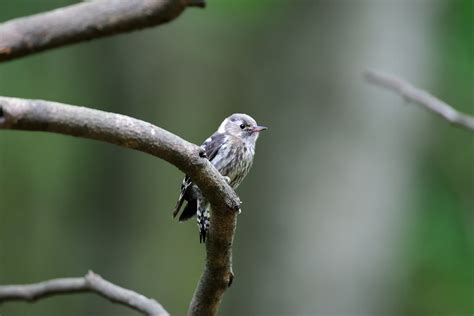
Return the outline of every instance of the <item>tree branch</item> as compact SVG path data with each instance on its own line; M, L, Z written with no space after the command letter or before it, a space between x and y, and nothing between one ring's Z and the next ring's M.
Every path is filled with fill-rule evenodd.
M205 7L205 0L136 0L132 1L112 0L97 0L83 2L51 11L26 17L19 18L0 24L0 62L9 60L34 53L61 46L153 26L159 25L170 21L179 16L187 6L200 7Z
M146 122L123 115L47 101L0 97L0 129L7 129L51 132L98 140L141 151L165 160L176 166L186 174L197 184L211 204L212 212L209 238L206 244L207 257L204 272L200 280L190 308L190 315L215 315L219 306L223 294L231 282L233 276L232 271L231 249L236 225L237 212L240 208L240 200L224 178L207 159L201 157L202 150L198 147L165 130Z
M370 70L369 70L364 73L366 78L369 83L375 84L395 92L399 94L408 101L413 102L436 114L451 123L455 125L469 130L474 131L474 117L460 112L456 110L446 103L435 97L426 91L417 88L404 80L393 75Z
M55 279L34 284L0 286L0 302L16 300L23 300L32 302L36 300L54 295L87 292L94 292L113 302L127 306L144 314L152 316L169 316L168 312L155 300L146 297L133 291L118 286L104 279L90 270L84 278L69 278Z
M204 271L197 286L190 305L188 313L189 316L216 315L218 311L224 292L232 284L234 277L232 269L232 248L233 238L237 222L237 215L229 216L222 212L216 212L212 209L211 223L209 235L211 236L206 243L206 249L207 253ZM214 251L219 251L221 255L215 256ZM225 225L224 227L215 225ZM219 275L219 279L214 277Z

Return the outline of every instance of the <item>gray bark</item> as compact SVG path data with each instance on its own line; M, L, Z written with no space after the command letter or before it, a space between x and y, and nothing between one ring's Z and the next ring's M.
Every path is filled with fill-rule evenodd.
M61 46L134 30L155 26L168 22L180 15L187 6L194 6L203 7L205 4L204 0L136 0L132 1L112 0L102 0L98 1L87 1L55 10L26 17L19 18L0 24L0 62L9 60L34 53Z
M66 278L44 281L39 283L22 285L12 285L0 286L0 302L18 300L29 301L33 301L54 295L89 292L93 292L98 294L114 303L124 305L150 316L169 316L168 312L156 301L133 291L118 286L104 279L91 271L85 277L79 278Z
M165 160L176 166L191 178L200 188L211 204L212 211L209 240L206 244L207 257L204 272L200 280L190 307L189 315L215 315L217 311L224 293L232 281L232 244L236 223L237 212L240 208L240 201L236 194L223 177L206 158L201 157L201 148L196 146L165 130L146 122L126 116L87 108L39 100L30 100L14 98L0 97L0 129L24 130L33 131L45 131L98 140L141 151Z

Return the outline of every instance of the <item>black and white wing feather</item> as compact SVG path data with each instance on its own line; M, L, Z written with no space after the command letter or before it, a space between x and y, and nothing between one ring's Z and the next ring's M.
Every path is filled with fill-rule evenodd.
M205 141L201 146L205 151L207 158L212 162L219 150L225 142L226 138L226 134L216 132Z
M192 217L196 214L197 208L196 196L192 192L193 184L189 176L185 176L182 183L180 195L178 199L175 207L173 213L173 217L176 217L180 210L184 202L187 201L187 204L185 208L179 218L180 222L186 220ZM216 156L219 150L224 143L226 138L225 134L216 132L205 141L201 146L204 150L205 153L208 160L212 161Z

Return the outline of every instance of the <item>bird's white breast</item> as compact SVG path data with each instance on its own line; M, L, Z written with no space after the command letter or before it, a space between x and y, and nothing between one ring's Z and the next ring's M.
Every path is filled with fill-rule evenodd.
M249 144L238 139L231 139L223 144L218 153L212 162L222 175L229 177L231 186L236 189L248 173L251 168L255 151L254 146L249 146Z

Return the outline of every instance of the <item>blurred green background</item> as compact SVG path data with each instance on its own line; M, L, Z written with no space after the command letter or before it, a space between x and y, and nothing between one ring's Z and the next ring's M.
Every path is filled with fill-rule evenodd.
M235 240L234 263L235 281L224 297L220 315L474 315L474 134L458 129L414 106L408 105L398 96L365 83L360 74L368 67L398 74L465 112L474 113L474 1L387 0L373 1L264 0L209 0L206 10L188 9L180 18L164 26L75 45L0 64L0 95L51 100L126 114L155 124L198 144L211 134L225 116L235 112L246 112L271 129L259 139L254 168L238 191L244 203ZM174 167L151 156L102 143L58 135L33 132L0 131L0 284L35 282L52 278L84 275L89 268L116 283L157 299L174 315L184 315L203 267L204 253L194 222L179 224L170 218L183 174ZM34 304L10 303L0 305L0 315L138 315L91 294L47 298ZM45 0L4 0L0 2L0 21L53 9L75 1Z

